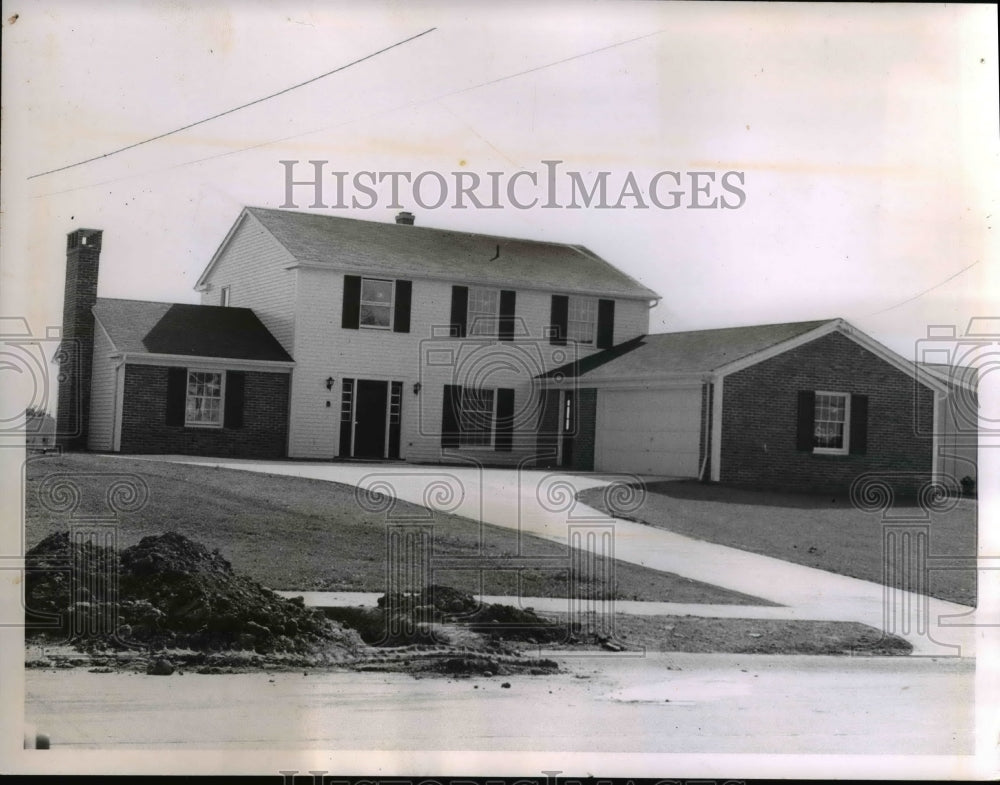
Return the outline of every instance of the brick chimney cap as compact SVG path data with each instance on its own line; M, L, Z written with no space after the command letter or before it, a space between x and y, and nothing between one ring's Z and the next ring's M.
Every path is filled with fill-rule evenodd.
M414 225L415 221L415 217L414 214L408 211L401 211L397 215L395 220L397 224L406 225Z

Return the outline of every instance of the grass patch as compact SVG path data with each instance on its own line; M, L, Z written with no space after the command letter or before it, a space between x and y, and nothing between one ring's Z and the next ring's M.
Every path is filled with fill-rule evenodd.
M610 507L602 488L589 489L578 494L581 502L618 517L625 517L684 535L848 576L883 583L883 526L879 515L855 509L847 497L817 496L736 488L685 481L650 482L643 506L625 516ZM976 500L958 498L954 508L945 513L930 513L929 555L970 557L976 554ZM974 570L929 570L928 578L930 596L970 606L976 605L976 574ZM913 518L919 518L921 511L913 501ZM905 503L897 501L894 512L904 511Z
M235 570L273 590L384 591L386 587L385 518L359 508L353 487L336 483L174 463L79 454L31 457L25 467L26 544L31 547L48 535L69 528L70 516L52 503L46 489L63 474L81 487L82 497L76 515L108 515L108 495L116 478L132 473L148 486L148 499L141 509L120 513L116 547L122 549L138 543L143 537L173 531L221 553ZM394 512L433 528L435 558L475 558L482 569L442 571L434 580L477 595L566 597L568 553L564 545L398 501ZM767 601L625 562L615 561L616 586L588 586L594 596L675 602L772 605ZM553 569L518 568L518 557L552 559Z
M911 643L864 624L853 622L794 620L773 620L679 616L644 616L616 614L614 640L627 651L644 647L647 651L705 653L836 655L908 655L912 650ZM566 615L544 614L558 621L564 621Z

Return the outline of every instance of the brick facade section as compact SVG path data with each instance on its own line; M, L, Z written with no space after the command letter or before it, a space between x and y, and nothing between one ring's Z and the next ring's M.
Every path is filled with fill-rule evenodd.
M69 450L83 450L87 448L95 322L92 310L97 298L98 273L102 234L100 230L80 229L68 234L62 328L57 407L57 431L59 444Z
M280 458L286 455L290 375L282 373L260 372L245 372L244 403L244 425L239 428L195 428L166 425L166 413L168 368L160 366L127 365L125 371L120 451L124 453L180 454L225 457L258 458Z
M844 335L835 332L731 375L724 379L720 480L724 483L817 492L845 492L857 476L871 471L897 475L890 481L898 493L913 493L932 476L932 441L929 435L932 431L934 391L915 383L912 377L888 364ZM816 455L796 450L797 391L818 390L867 395L869 404L867 450L865 455Z

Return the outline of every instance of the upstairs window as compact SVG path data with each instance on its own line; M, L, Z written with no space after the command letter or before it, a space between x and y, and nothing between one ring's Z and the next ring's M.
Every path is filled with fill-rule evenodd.
M467 318L469 327L468 334L472 336L495 336L499 333L497 329L499 308L499 290L482 287L469 287L468 292Z
M225 307L229 307L230 303L230 295L231 291L230 286L225 286L221 288L220 299L220 306Z
M221 427L223 423L223 381L224 375L220 372L192 371L187 373L187 390L185 406L185 426Z
M582 344L594 344L597 322L597 300L593 298L576 297L570 296L568 300L567 323L567 340Z
M393 289L393 280L362 278L361 283L360 310L360 327L383 329L390 329L392 325Z

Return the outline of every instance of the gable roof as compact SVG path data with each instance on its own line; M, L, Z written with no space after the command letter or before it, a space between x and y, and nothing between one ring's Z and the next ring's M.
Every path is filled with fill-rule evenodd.
M339 216L246 206L236 226L247 213L257 219L294 258L297 264L343 269L387 277L405 276L446 280L457 283L477 283L505 287L588 293L639 299L659 299L658 295L583 246L463 232L419 226L361 220ZM197 285L202 285L228 242L228 237L200 277Z
M748 358L765 350L834 323L839 320L812 321L645 335L553 370L541 376L585 377L589 381L610 380L648 376L696 375L715 371L737 361Z
M129 354L176 355L261 361L288 362L292 359L250 309L189 304L98 298L92 310L117 351Z

